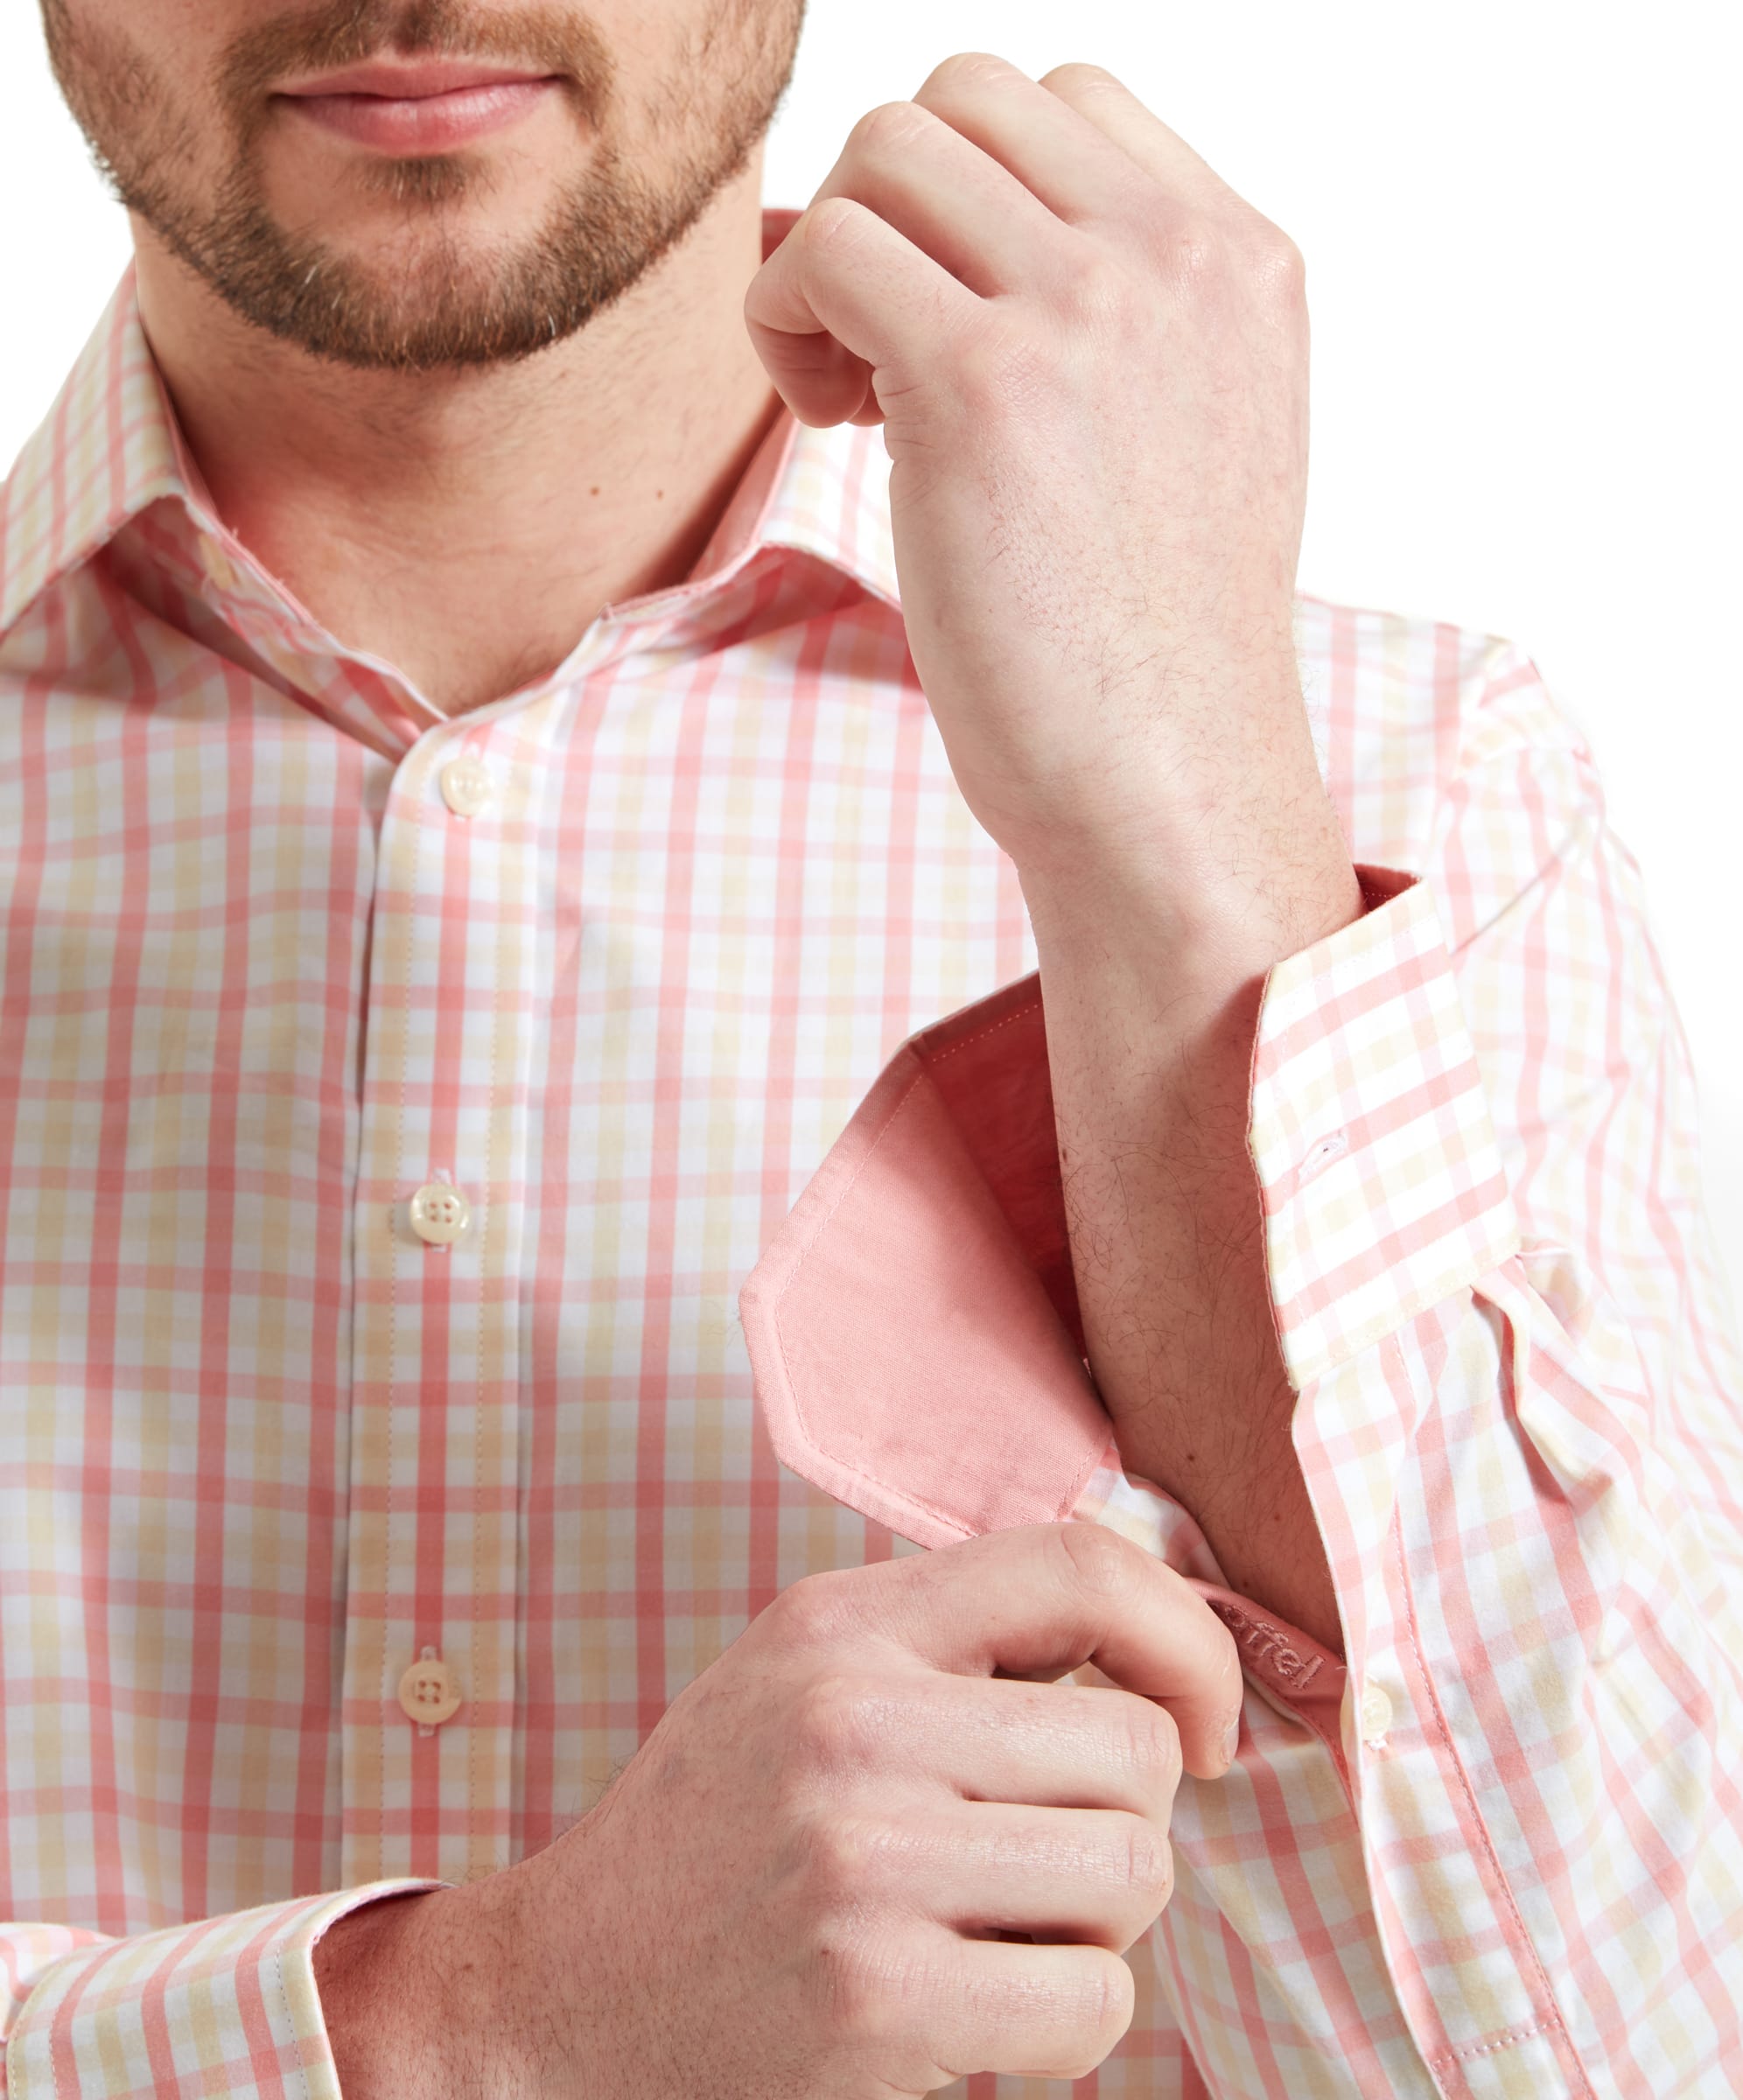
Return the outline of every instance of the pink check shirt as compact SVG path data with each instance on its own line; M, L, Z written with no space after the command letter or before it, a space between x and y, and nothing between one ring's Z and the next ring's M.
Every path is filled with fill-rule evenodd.
M1230 1592L1187 1515L1121 1467L1074 1340L1029 935L1013 872L959 799L903 643L878 435L774 428L689 582L606 610L550 678L449 720L393 667L329 634L223 528L180 444L126 284L0 497L0 2027L10 2100L164 2095L335 2100L310 1950L334 1916L391 1888L484 1874L548 1842L591 1806L680 1690L794 1578L1042 1516L1116 1525L1200 1582L1239 1637L1250 1680L1237 1769L1179 1798L1177 1896L1133 1955L1138 2015L1092 2096L1709 2096L1743 2090L1742 1382L1698 1200L1689 1069L1628 858L1609 831L1587 752L1519 651L1484 635L1302 599L1299 656L1327 780L1370 886L1367 916L1272 973L1256 1044L1250 1129L1296 1435L1347 1632L1347 1666ZM972 2100L1034 2090L979 2075Z

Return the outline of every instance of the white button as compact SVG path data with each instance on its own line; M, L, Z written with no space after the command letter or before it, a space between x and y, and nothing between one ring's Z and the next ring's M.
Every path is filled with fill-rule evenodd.
M439 777L440 792L449 809L460 817L470 818L479 814L491 801L495 787L488 769L476 758L467 754L444 766Z
M466 1231L471 1214L466 1195L450 1185L433 1183L420 1187L410 1200L409 1215L412 1228L422 1240L432 1245L446 1245L455 1241Z
M433 1648L426 1646L402 1674L398 1685L398 1700L407 1718L427 1730L441 1726L458 1711L463 1702L452 1670Z
M1377 1747L1386 1738L1393 1719L1393 1703L1382 1688L1370 1684L1364 1690L1360 1704L1359 1715L1362 1740L1371 1747Z

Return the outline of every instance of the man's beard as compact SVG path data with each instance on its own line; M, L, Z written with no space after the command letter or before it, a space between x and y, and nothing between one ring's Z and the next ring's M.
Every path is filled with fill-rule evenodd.
M227 52L217 84L234 151L213 198L177 179L195 164L194 138L148 56L131 43L92 34L74 18L68 0L43 0L50 57L63 91L116 196L243 318L315 354L360 368L414 371L518 360L573 333L620 298L690 230L720 189L744 172L789 81L804 0L725 0L654 94L652 128L675 148L657 183L625 162L609 134L615 66L592 22L554 4L475 15L463 0L335 0L244 30ZM485 254L441 228L438 215L486 177L465 153L382 161L371 177L405 212L410 266L397 282L339 255L315 233L287 230L268 210L256 147L272 81L355 65L388 52L511 60L556 76L597 136L587 173L560 194L539 230Z

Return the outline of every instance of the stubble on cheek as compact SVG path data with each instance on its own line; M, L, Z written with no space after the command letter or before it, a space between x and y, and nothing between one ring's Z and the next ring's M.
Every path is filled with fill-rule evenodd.
M117 26L74 14L69 0L44 0L43 15L46 46L52 74L91 150L95 164L121 203L153 222L158 211L175 208L163 171L178 166L192 173L200 165L199 130L145 52Z

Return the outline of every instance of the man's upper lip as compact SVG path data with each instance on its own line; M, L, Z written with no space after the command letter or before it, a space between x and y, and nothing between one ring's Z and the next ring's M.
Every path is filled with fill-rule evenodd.
M297 97L348 94L368 95L388 99L422 99L461 90L538 81L552 77L541 68L522 66L492 66L472 60L378 60L298 80L278 91Z

